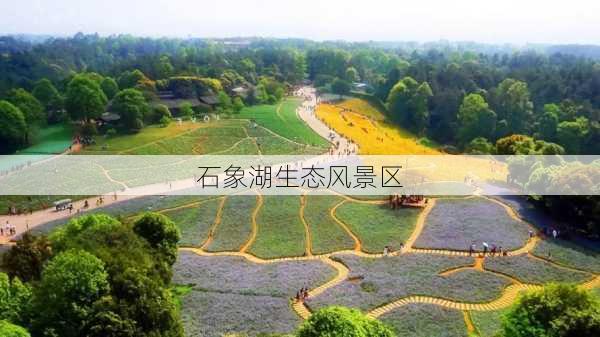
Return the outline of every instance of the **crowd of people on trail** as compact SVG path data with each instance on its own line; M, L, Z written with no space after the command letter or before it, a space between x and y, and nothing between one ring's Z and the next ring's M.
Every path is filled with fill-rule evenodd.
M498 246L494 244L490 244L486 241L482 242L482 256L507 256L508 252L504 250L502 246ZM477 251L477 245L474 243L469 246L469 256L470 256L474 255Z
M15 225L9 223L9 221L7 220L4 226L0 227L0 236L11 236L16 235L16 232L17 230Z
M293 299L297 302L301 302L307 299L308 299L309 295L308 288L304 287L297 292L295 298Z
M407 195L391 194L388 199L388 203L391 209L398 209L403 207L407 205L424 205L428 203L428 199L421 195Z

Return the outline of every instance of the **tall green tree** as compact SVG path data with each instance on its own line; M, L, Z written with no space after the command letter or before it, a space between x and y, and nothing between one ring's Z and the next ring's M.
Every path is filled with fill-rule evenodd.
M563 285L556 284L547 286L541 290L523 294L514 306L505 316L503 322L504 337L547 337L562 336L566 337L595 336L600 336L600 302L585 290L579 290L575 285Z
M48 120L53 121L60 121L61 117L65 117L58 113L63 109L64 103L63 98L55 87L50 80L45 78L36 82L32 91L33 96L43 105L48 116Z
M59 254L51 260L43 272L41 281L34 290L33 310L36 314L32 323L32 331L35 335L46 336L80 337L86 322L91 316L93 304L109 292L108 275L105 270L103 262L89 252L73 250Z
M557 127L557 134L556 136L557 142L563 146L568 154L581 154L582 146L585 141L590 129L589 119L583 117L579 117L574 121L564 121L559 123Z
M528 123L530 122L533 109L533 104L530 99L530 93L526 82L508 78L501 82L498 86L496 93L498 105L496 109L500 120L506 120L510 133L522 133L528 130Z
M478 137L482 137L490 140L494 134L496 126L496 113L490 109L488 104L482 96L478 94L469 94L464 99L459 109L457 118L459 123L459 139L464 144Z
M39 280L43 269L47 261L53 256L51 244L47 237L43 235L38 236L26 231L17 241L16 244L9 249L2 257L2 268L12 277L16 277L26 282Z
M27 144L27 125L25 121L25 118L19 109L7 101L0 101L0 154L10 154L23 147Z
M113 98L119 92L119 88L117 83L113 78L109 77L105 77L102 81L100 85L102 90L106 96L109 100Z
M127 129L133 131L139 131L143 126L144 117L149 114L150 108L141 92L135 89L126 89L119 92L114 98L111 105L111 110L121 116L121 120Z
M24 284L17 278L10 280L7 274L0 272L0 320L6 320L11 322L20 324L26 322L26 315L29 308L31 297L31 288L26 284Z
M28 126L38 125L46 123L47 117L45 113L44 108L40 102L31 94L25 90L21 88L10 91L7 96L7 100L17 107L23 113L26 122Z
M559 122L560 110L559 106L555 104L545 104L544 107L544 111L539 120L539 133L541 138L548 141L552 141L555 139L558 125Z
M100 117L105 112L105 108L108 100L106 96L100 87L99 83L91 79L85 74L78 74L68 84L66 92L66 99L65 103L66 109L70 117L74 120L81 120L87 122L91 119Z

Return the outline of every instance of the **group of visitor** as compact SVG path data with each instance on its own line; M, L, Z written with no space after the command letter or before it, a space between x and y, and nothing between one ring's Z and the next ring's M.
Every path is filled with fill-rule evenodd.
M0 227L0 236L11 236L16 235L16 226L12 224L10 224L8 219L3 227Z
M305 300L308 299L309 295L308 288L304 287L297 292L295 298L296 302L300 302Z
M383 251L383 256L386 257L390 256L390 255L393 251L392 246L388 245L385 245ZM401 242L400 245L400 249L401 251L404 247L404 243Z
M504 250L502 246L498 246L494 244L490 244L484 241L483 243L482 241L482 255L485 256L487 255L492 257L497 255L500 256L507 256L507 252ZM470 245L469 250L469 256L472 256L477 250L477 245L473 243L473 244Z

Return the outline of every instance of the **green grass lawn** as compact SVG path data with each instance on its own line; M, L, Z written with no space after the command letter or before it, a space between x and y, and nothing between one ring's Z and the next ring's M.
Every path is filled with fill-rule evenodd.
M392 210L386 205L378 205L348 202L339 207L336 211L336 217L349 226L352 231L359 237L362 243L363 250L372 253L379 253L383 251L384 246L389 245L395 250L399 249L401 243L404 243L410 236L414 229L417 217L422 210L414 209L406 209Z
M581 283L591 278L591 274L564 269L547 262L524 255L496 258L487 258L485 261L485 268L489 270L496 271L516 278L522 282L527 283L542 284L554 282Z
M348 234L330 215L330 210L343 199L338 196L322 196L318 195L310 196L306 196L306 204L304 212L304 218L308 225L311 234L312 252L315 254L320 254L354 248L354 241Z
M301 105L302 100L294 98L289 98L276 105L261 105L248 107L244 108L236 118L255 120L257 124L266 128L283 137L299 143L319 147L329 147L327 141L321 137L302 121L297 115L295 111L297 107Z
M501 310L493 311L470 311L472 321L474 325L478 331L480 335L479 337L496 337L501 332L502 328L502 318L509 310L509 308Z
M533 253L538 256L566 266L578 269L587 270L591 271L595 273L600 273L600 253L585 249L567 241L546 239L540 242L536 246Z
M179 244L183 246L199 246L204 242L208 235L208 233L214 222L216 217L218 206L220 203L220 199L213 199L204 202L197 206L193 207L176 209L164 212L164 214L172 219L181 231L181 239Z
M294 256L301 256L305 254L305 231L299 215L300 201L300 196L265 196L263 206L260 211L257 219L258 229L256 240L250 248L249 252L259 257L266 258L270 258Z
M461 312L457 310L449 309L429 304L409 304L384 315L380 319L395 331L397 337L467 337L467 329Z
M257 200L257 196L229 196L226 201L222 213L221 221L216 228L212 242L207 247L207 251L238 251L247 241L250 236L252 229L252 212L256 206Z

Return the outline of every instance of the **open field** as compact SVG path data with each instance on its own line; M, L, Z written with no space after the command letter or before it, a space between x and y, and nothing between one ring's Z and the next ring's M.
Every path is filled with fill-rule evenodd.
M504 207L494 202L481 198L458 198L454 199L443 199L437 200L436 205L427 218L425 228L415 243L415 248L446 249L468 251L471 244L476 244L476 250L481 251L483 242L487 242L490 246L495 245L506 250L512 250L523 246L528 238L528 226L523 222L513 218L509 215Z
M592 251L578 246L576 244L561 240L552 240L548 239L541 242L536 246L533 252L534 255L544 258L562 265L578 269L587 270L597 273L600 273L600 252L596 251Z
M463 314L459 311L426 304L410 304L396 311L387 314L379 318L385 323L392 327L398 337L466 337L467 333L465 324L463 320Z
M259 125L271 131L280 136L295 142L316 147L328 147L327 141L322 138L305 124L296 114L296 108L303 102L299 99L295 98L289 98L276 105L264 105L248 107L244 108L236 117L242 119L253 120Z
M591 274L561 268L541 260L524 255L513 256L501 258L491 258L486 260L485 265L486 269L499 272L508 275L517 279L524 283L537 284L542 284L552 282L575 283L580 283L591 278Z
M252 231L252 213L257 204L257 196L231 196L226 199L221 215L220 221L216 227L213 238L206 248L207 251L237 251L246 243L250 236Z
M379 259L362 258L350 255L341 255L337 256L350 270L349 278L315 299L308 302L309 308L316 309L331 305L342 305L357 308L364 310L369 310L397 299L413 295L426 295L436 297L468 302L486 302L498 297L507 284L506 279L487 273L469 270L444 276L438 274L446 270L472 264L473 258L463 257L431 256L420 254L407 254Z
M308 225L311 234L312 250L313 254L318 254L329 253L341 250L354 249L355 243L351 236L335 221L331 214L332 207L333 208L344 199L336 196L309 196L306 197L306 203L304 211L304 218Z
M205 241L214 222L216 217L218 206L221 201L218 199L212 199L194 207L189 207L179 208L169 211L163 212L173 220L180 230L182 239L181 238L180 244L184 246L199 246Z
M325 152L328 145L327 141L322 138L309 128L296 114L295 110L300 103L299 99L287 99L279 104L255 106L245 108L233 119L212 120L208 123L201 121L185 121L181 123L173 122L167 127L152 125L145 128L139 133L128 135L119 135L111 138L97 137L96 144L88 146L79 154L132 154L145 155L210 154L253 155L261 153L266 155L273 154L316 154ZM251 120L255 121L258 125L252 125Z
M380 204L372 204L347 202L338 207L335 214L341 222L345 223L356 236L361 240L362 246L364 251L374 253L381 253L386 245L392 247L392 250L398 250L402 244L406 241L413 231L420 211L419 209L407 209L391 210L388 205Z
M361 154L370 155L417 154L440 154L439 151L423 145L418 142L418 138L407 131L395 126L382 121L379 114L374 113L372 109L365 110L365 114L353 112L342 112L344 108L328 104L320 104L316 111L317 116L326 124L343 136L353 141L358 145ZM359 109L356 104L352 105ZM377 119L370 119L371 116Z
M257 256L264 258L270 258L294 256L301 256L305 254L305 233L304 226L300 219L300 196L265 196L263 206L260 211L257 220L258 230L256 239L250 248L249 252Z
M492 311L474 311L470 313L472 321L474 325L478 331L481 337L496 337L499 332L501 332L502 326L502 317L507 313L508 309Z

